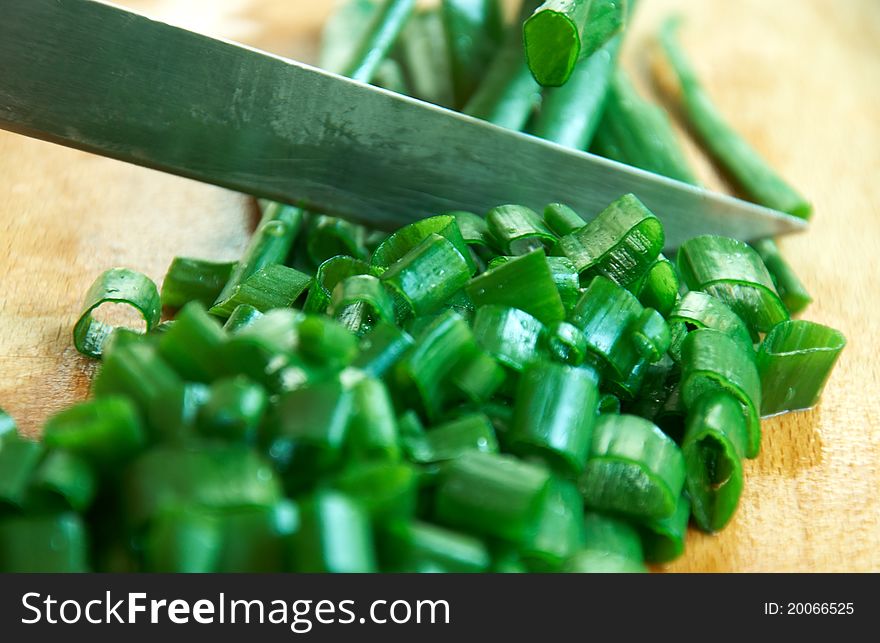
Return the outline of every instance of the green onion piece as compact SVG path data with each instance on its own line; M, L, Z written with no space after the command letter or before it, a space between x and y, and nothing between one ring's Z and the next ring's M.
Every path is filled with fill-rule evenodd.
M438 522L475 534L498 538L515 543L524 543L536 529L552 478L544 468L505 456L475 451L470 451L447 464L436 492L435 515Z
M498 453L498 443L494 430L488 417L481 413L473 413L437 426L424 433L404 438L403 445L406 455L413 463L424 464L453 460L472 450L493 453Z
M283 394L278 401L270 422L269 453L277 469L285 475L285 481L288 486L307 479L311 480L336 466L341 460L350 422L354 411L351 392L345 389L338 378L312 384Z
M122 486L122 506L132 526L142 525L166 511L185 506L199 507L207 510L244 509L272 506L282 498L280 484L269 464L253 450L245 446L215 443L194 443L184 447L168 446L156 446L145 452L124 471Z
M353 57L359 43L363 40L366 33L378 11L378 0L348 0L339 4L324 23L321 35L318 63L321 68L336 73L340 73Z
M540 216L531 209L518 205L502 205L494 208L489 211L486 218L490 232L501 248L505 253L513 255L523 255L540 248L549 249L555 245L556 237L544 223Z
M76 455L60 450L51 450L32 474L28 496L28 507L38 506L42 508L51 507L82 512L88 509L95 497L97 490L96 478L88 462Z
M454 108L453 74L450 64L451 51L448 44L446 31L444 27L441 7L434 6L417 9L401 34L395 54L402 66L404 75L413 97L445 107Z
M364 377L351 387L352 401L352 411L346 438L346 448L351 459L358 460L372 460L397 461L400 457L397 422L392 400L385 386L380 380L369 377Z
M676 305L668 317L668 323L673 327L680 323L691 329L708 328L721 331L736 342L748 353L754 350L749 330L741 318L734 313L723 301L718 298L699 291L691 291L686 294ZM686 335L681 332L673 341L671 351L673 357L680 358L681 343Z
M266 573L289 569L289 539L298 527L299 519L298 507L290 500L282 500L269 507L258 507L241 510L223 510L217 514L219 530L223 536L216 565L216 573Z
M249 326L264 314L249 304L239 304L233 311L223 326L224 330L231 334L233 334Z
M331 491L320 491L302 505L300 527L292 539L293 566L295 571L302 573L330 572L335 573L367 573L377 571L377 566L370 524L366 513L358 504L344 494Z
M545 331L543 324L533 316L519 309L499 306L481 306L476 313L473 324L473 334L478 345L505 366L516 371L521 371L529 364L539 357L541 337Z
M414 9L415 0L384 0L381 6L376 12L368 27L364 30L357 47L351 55L347 64L340 70L340 74L361 82L367 83L371 81L379 66L393 47Z
M172 326L160 338L158 344L158 354L182 377L190 381L209 382L222 375L225 369L220 348L227 336L215 317L208 314L200 303L194 302L185 306L178 314Z
M296 327L298 353L316 368L323 369L333 372L341 370L351 364L357 354L358 346L358 338L342 325L329 318L312 315L306 315L300 319Z
M395 572L414 573L478 573L487 571L491 562L489 553L485 545L474 537L424 522L396 523L384 533L380 551L385 565Z
M644 306L655 309L666 317L677 303L680 287L677 270L673 264L661 253L658 258L641 278L628 287Z
M433 234L437 234L443 237L451 243L468 265L469 275L473 275L476 269L466 243L458 226L456 217L448 214L421 219L398 230L382 242L374 252L370 262L373 267L388 268L401 259L424 242Z
M591 56L608 43L623 30L634 8L635 0L592 0L587 24L583 34L580 56L582 60Z
M691 512L691 504L687 494L683 493L680 497L674 513L670 517L648 521L639 526L645 560L654 563L668 563L680 557L684 552L688 523Z
M359 505L368 515L375 525L413 518L416 508L419 478L419 473L413 466L405 463L374 462L357 464L349 467L333 480L333 487L345 494Z
M671 332L663 316L655 310L649 308L644 310L636 320L632 329L633 339L639 348L640 354L652 363L658 361L666 352L669 348L671 343Z
M155 348L147 344L130 344L116 348L106 356L102 365L93 382L92 391L96 398L126 396L134 403L145 420L152 437L156 438L179 439L186 422L185 413L185 387L182 379L159 355ZM96 413L107 412L104 408Z
M790 314L796 314L802 311L812 302L812 298L792 268L783 257L775 241L771 239L763 239L752 244L760 256L772 278L777 291Z
M552 482L538 522L537 530L521 550L522 557L530 569L542 572L559 571L563 565L580 547L584 538L584 515L583 500L575 484L568 481L556 479Z
M755 250L743 242L730 238L707 235L688 240L679 248L677 261L682 279L690 290L701 290L722 300L748 325L754 338L760 333L768 332L773 326L789 318L788 312L780 299L770 276L762 260Z
M210 309L209 313L226 319L238 305L249 304L261 312L266 312L273 309L291 307L295 303L311 284L312 278L298 270L279 264L271 264L258 270L242 281L231 293L228 298L221 300Z
M156 573L207 573L216 572L223 539L219 521L215 513L192 507L170 508L156 517L154 517L143 543L145 571Z
M455 217L456 223L466 244L470 246L474 245L492 249L495 243L490 231L486 219L471 212L461 211L454 211L446 214Z
M757 363L762 385L761 414L768 415L789 411L810 408L817 403L827 380L847 340L838 330L800 319L781 323L772 329L765 338L758 352Z
M239 442L253 443L256 439L258 429L268 407L268 395L263 387L244 376L222 379L212 382L208 398L198 411L197 426L202 434L209 437L217 437Z
M714 532L721 530L729 521L737 508L743 485L743 475L741 459L748 448L747 426L738 401L724 391L715 391L702 396L689 408L682 448L687 471L687 489L692 501L692 513L697 524L705 531Z
M381 322L361 338L358 354L352 365L373 377L381 378L395 366L415 342L410 335L393 324Z
M417 317L436 311L467 283L470 273L468 265L460 251L442 235L432 233L422 242L393 264L382 274L381 278Z
M627 400L625 412L636 415L654 421L656 416L667 400L671 392L672 386L679 381L680 375L676 365L668 355L664 355L661 359L654 363L648 365L644 368L641 385L637 398L633 400Z
M82 314L76 323L73 332L74 345L79 352L90 357L98 358L102 356L105 341L115 328L113 325L96 320L92 315L93 311L104 303L120 303L129 305L138 311L144 320L147 333L159 323L161 312L161 304L158 291L153 281L141 273L123 268L115 268L102 273L89 288L84 298Z
M473 280L467 285L466 291L475 306L495 305L516 307L530 314L545 324L561 321L565 315L565 309L559 292L556 287L543 249L538 249L527 254L498 264Z
M591 368L571 367L551 362L540 362L532 365L523 372L517 392L511 429L506 441L510 450L523 457L537 456L563 475L576 476L582 472L590 449L599 395L599 375Z
M559 250L573 262L584 283L596 275L602 275L625 287L642 277L657 259L665 241L662 224L634 195L628 194L615 201L585 226L559 239Z
M603 374L612 382L623 389L621 393L632 396L638 388L632 382L639 379L639 370L646 359L656 357L657 352L668 340L668 329L665 333L661 321L649 314L645 316L646 311L631 293L605 277L595 277L585 291L570 317L570 322L583 332L588 348L601 362Z
M531 130L534 135L574 149L588 149L600 124L622 40L620 36L613 38L604 46L576 66L569 80L563 86L550 89L545 93L540 112ZM568 234L569 230L560 234Z
M462 111L466 114L506 128L518 131L523 129L534 109L541 103L541 88L535 80L525 60L521 23L539 3L539 0L524 0L520 9L519 16L508 30L503 44L493 60L481 83Z
M469 361L476 350L474 337L466 321L454 311L448 311L435 318L420 334L413 348L395 367L394 379L405 400L419 409L430 419L438 417L442 411L446 401L452 393L449 380L461 363Z
M80 573L88 571L88 543L87 531L80 518L75 513L62 513L54 515L11 517L0 518L0 573Z
M685 466L681 452L676 444L650 421L631 415L608 415L599 417L594 428L591 448L584 472L579 479L579 486L588 507L614 512L642 519L662 518L670 516L674 511L685 481Z
M502 18L502 12L499 0L443 0L441 4L441 14L446 35L448 52L455 94L455 104L461 106L468 100L485 74L487 69L503 39L504 32Z
M306 249L308 256L315 265L319 265L330 258L342 255L355 257L360 260L365 260L368 256L368 252L365 246L366 229L362 226L340 218L324 215L315 215L308 221L306 235Z
M313 284L309 289L303 310L308 313L324 313L331 302L332 293L336 286L346 279L353 276L370 274L370 265L353 257L343 255L330 258L319 266Z
M506 379L506 371L493 357L484 351L478 350L460 364L456 371L451 374L450 381L470 401L476 403L483 403L490 399L495 392L503 385Z
M337 284L333 291L328 313L333 316L344 326L356 334L361 335L380 321L393 323L395 319L394 301L385 289L379 279L370 275L357 275L349 277Z
M709 329L698 329L688 334L682 345L681 360L682 373L680 394L685 407L690 411L704 393L720 389L729 393L740 403L746 421L748 438L745 456L751 458L756 457L760 448L761 430L758 411L761 407L761 384L754 354L745 352L740 344L720 331Z
M619 414L621 411L621 403L618 397L610 393L603 393L599 399L597 409L597 414L601 415L604 414Z
M523 37L527 62L536 81L542 86L559 87L567 82L580 55L582 38L588 21L590 10L593 0L547 0L523 23Z
M811 207L805 198L779 176L739 134L726 122L704 89L678 41L677 32L679 21L674 18L664 22L660 38L663 49L680 84L683 107L689 123L694 129L707 149L736 180L746 193L758 203L806 219L810 217Z
M567 257L550 256L545 258L552 278L566 311L570 311L575 305L580 296L580 286L579 277L574 265ZM517 258L502 255L492 259L488 266L490 270Z
M304 214L300 208L269 201L261 201L262 215L260 222L241 258L228 281L214 303L216 306L231 299L247 279L265 267L284 262L289 253L302 225ZM231 313L233 306L224 316Z
M175 257L172 262L164 278L161 289L161 302L163 306L178 309L192 301L198 301L208 308L214 303L231 276L236 264L232 262L213 262L200 259L181 257Z
M580 329L567 322L560 322L548 328L544 336L545 349L552 359L571 366L578 366L583 363L588 351L587 341Z
M21 508L25 502L29 483L43 456L45 450L41 443L22 438L13 430L0 437L0 515L5 507Z
M48 448L61 449L77 455L101 470L120 465L125 462L146 445L146 438L136 408L127 397L109 396L78 403L49 418L44 426L43 439Z
M298 328L304 316L300 312L289 309L277 309L261 315L248 325L229 337L223 348L221 357L230 375L243 374L272 391L282 387L282 371L291 363L291 352L296 348L299 341Z
M547 227L555 234L561 237L569 234L585 226L586 222L578 213L568 206L560 203L551 203L546 206L543 213L543 219Z
M607 94L604 113L593 142L593 149L602 156L664 176L690 184L698 184L698 180L690 167L666 112L655 104L649 102L640 95L625 72L618 67L612 75L610 88Z
M567 562L566 571L574 573L643 573L647 571L644 565L642 547L637 530L627 522L618 518L593 512L586 513L584 524L584 543L582 549Z

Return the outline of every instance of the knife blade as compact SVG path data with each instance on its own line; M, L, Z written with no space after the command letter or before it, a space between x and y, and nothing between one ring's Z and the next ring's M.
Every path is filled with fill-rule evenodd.
M664 221L667 248L698 234L720 234L748 240L805 229L800 219L564 147L245 46L198 34L95 0L1 0L0 11L0 128L232 189L343 216L377 227L394 228L421 217L451 210L485 211L502 203L519 203L538 209L551 202L564 202L590 219L622 194L632 192Z

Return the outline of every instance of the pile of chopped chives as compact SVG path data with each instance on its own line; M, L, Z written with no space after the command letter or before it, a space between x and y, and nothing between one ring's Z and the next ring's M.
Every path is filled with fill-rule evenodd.
M759 456L762 416L814 406L846 341L837 330L791 317L811 300L770 239L754 245L715 236L696 237L666 258L662 223L634 195L624 195L600 213L579 213L557 202L537 212L518 204L500 205L487 213L452 212L418 221L389 235L283 204L264 202L262 220L241 260L233 264L175 258L160 289L145 275L118 267L101 275L88 291L72 337L79 352L102 361L89 398L48 419L41 443L20 438L10 417L0 410L0 571L323 572L632 572L682 556L688 524L715 533L733 519L744 484L742 460ZM408 21L412 0L351 0L328 26L324 56L361 80L392 78L434 100L517 129L525 127L560 143L593 148L615 159L694 182L663 114L637 96L614 63L630 4L621 0L542 4L529 0L505 37L495 0L448 0ZM669 23L662 40L681 84L686 111L713 154L756 200L806 217L810 207L738 138L707 99L677 44ZM92 313L106 303L130 304L146 322L143 334L101 322ZM559 24L568 31L570 52L550 52L541 39ZM427 64L418 52L449 52L448 65ZM542 93L532 76L550 85L568 84ZM356 43L344 38L358 24Z

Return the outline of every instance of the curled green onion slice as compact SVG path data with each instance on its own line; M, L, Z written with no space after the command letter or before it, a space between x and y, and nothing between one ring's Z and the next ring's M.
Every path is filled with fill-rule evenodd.
M628 286L643 276L657 259L663 247L665 239L662 224L634 195L628 194L615 201L585 226L559 239L559 250L573 262L584 283L596 275L603 275L623 286Z
M332 293L337 284L352 276L370 274L371 269L369 264L350 256L343 255L330 258L325 261L318 267L313 284L310 288L303 309L307 313L324 313L331 302Z
M568 258L560 256L547 256L546 261L553 281L556 287L565 310L569 311L573 308L580 296L580 280L574 265ZM488 269L490 270L517 259L514 257L501 255L494 258L489 262ZM521 308L525 305L521 302L509 304ZM543 272L540 268L538 272Z
M846 343L845 337L837 330L815 323L803 320L793 320L780 323L769 332L758 350L757 363L762 385L761 412L764 416L782 412L810 408L817 403L827 380Z
M543 249L538 249L529 253L497 264L486 272L472 280L465 290L475 306L496 305L515 307L525 311L546 324L561 321L565 315L565 310L560 293L557 288Z
M117 303L129 305L138 311L144 320L147 332L151 330L159 323L161 312L161 301L155 283L142 273L123 268L115 268L102 273L89 288L84 298L81 316L75 324L73 332L74 345L79 352L90 357L101 358L105 342L115 328L113 325L93 319L93 311L104 303Z
M387 238L374 252L371 259L371 264L376 267L388 268L421 244L432 234L437 234L443 237L453 245L467 265L469 275L473 275L476 269L466 243L458 226L456 217L452 215L439 215L414 222L398 230Z
M701 290L722 300L748 325L754 338L760 333L768 332L774 325L789 318L789 314L778 295L769 273L757 252L745 243L731 238L707 235L688 240L679 248L677 262L684 282L690 290Z
M520 309L500 306L483 306L478 309L474 319L473 332L478 345L493 356L502 364L516 371L521 371L530 363L540 356L540 344L545 328L538 319Z
M247 304L239 304L233 311L223 325L223 329L229 333L233 334L249 326L264 314L252 306Z
M186 304L192 301L198 301L208 308L214 303L231 276L236 264L227 262L214 262L184 257L175 257L172 262L164 278L161 290L161 302L163 306L174 308L181 308Z
M674 511L685 482L685 465L681 452L676 444L650 421L631 415L606 415L599 417L594 428L590 452L584 472L579 479L579 487L588 506L601 510L615 512L642 519L668 518Z
M656 563L667 563L679 558L684 552L688 524L691 513L691 504L687 494L683 493L680 498L673 514L666 518L647 521L639 525L639 529L646 561Z
M355 275L347 278L336 285L333 292L328 312L347 328L356 334L362 335L380 321L393 323L395 319L394 302L378 278L368 275Z
M414 341L410 335L393 324L381 322L361 337L358 355L353 362L353 366L362 370L367 374L374 377L382 377L393 368L396 363L402 358L412 345Z
M249 304L263 313L273 309L291 307L309 287L313 281L311 277L293 268L279 264L270 264L250 275L231 291L228 297L215 304L210 310L211 314L226 319L238 305Z
M568 206L560 203L551 203L546 206L543 213L543 218L546 225L554 234L561 237L571 233L580 228L586 225L586 222L578 213Z
M722 390L701 396L691 407L688 412L682 449L687 471L687 489L692 501L692 512L695 520L701 529L710 532L719 531L729 522L738 505L743 483L741 457L746 453L748 436L746 423L737 400Z
M556 244L556 237L544 223L540 216L531 209L518 205L502 205L494 208L489 211L486 218L490 231L493 237L504 252L511 255L523 255L537 249L550 249Z
M682 375L680 387L681 397L685 407L690 411L704 393L721 389L729 393L740 403L746 421L748 438L745 455L750 458L756 457L760 448L761 430L758 411L761 407L761 384L753 352L746 352L742 346L723 332L711 329L698 329L688 334L682 345L681 360Z
M490 249L494 247L495 241L492 237L487 221L482 217L471 212L463 211L454 211L447 213L447 215L454 216L462 237L467 245L472 245L484 247Z
M311 218L308 223L306 249L309 257L316 266L335 256L346 255L362 260L367 259L368 253L365 245L366 237L366 230L363 226L335 217L324 215L318 215Z
M667 320L670 325L683 324L686 329L709 328L722 332L741 345L744 351L750 352L754 350L749 330L745 323L720 299L711 295L697 291L692 291L685 294L683 298L678 302L668 316ZM671 354L676 358L680 357L681 343L684 339L686 333L679 333L672 343Z
M351 459L393 462L399 460L401 450L399 445L397 421L392 400L384 383L380 380L370 377L364 377L351 387L352 403L352 411L347 430L345 447Z
M654 308L664 316L668 316L678 300L680 286L676 267L661 253L658 258L641 278L629 286L629 290L634 294L645 307Z
M801 312L812 302L812 298L795 272L782 255L775 241L771 239L763 239L752 245L760 255L772 278L781 299L792 315Z

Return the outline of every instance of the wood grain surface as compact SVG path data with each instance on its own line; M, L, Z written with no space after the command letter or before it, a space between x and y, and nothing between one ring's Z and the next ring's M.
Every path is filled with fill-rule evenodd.
M816 212L810 232L784 241L782 247L816 299L805 317L840 328L850 340L818 409L765 421L762 454L746 466L746 486L740 509L730 526L718 536L691 533L685 557L667 568L674 571L880 571L880 293L880 3L875 0L642 0L624 60L646 91L650 91L651 38L664 15L677 10L687 18L682 38L709 90L728 117L765 156L812 199ZM254 223L249 199L231 192L0 132L0 406L12 413L27 434L37 434L45 416L86 395L94 365L75 353L70 332L83 294L98 272L119 264L143 271L159 282L175 254L230 260L239 254ZM321 25L334 3L322 0L131 0L121 3L168 21L305 60L313 60ZM707 184L724 185L690 143L688 149Z

